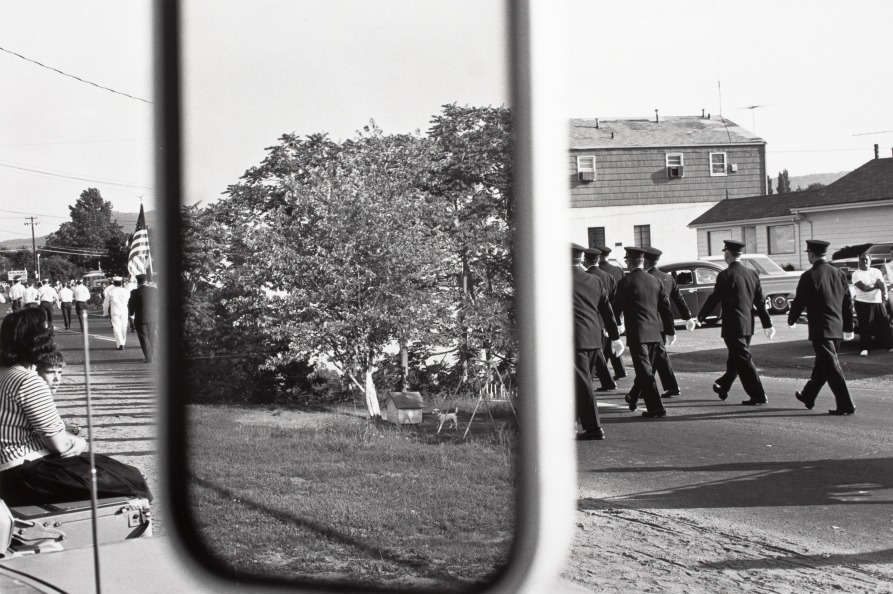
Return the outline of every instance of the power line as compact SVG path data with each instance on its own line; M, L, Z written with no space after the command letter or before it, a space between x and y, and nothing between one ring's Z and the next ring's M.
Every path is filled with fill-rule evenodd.
M35 60L28 58L10 50L0 47L0 51L5 52L37 65L65 76L107 91L149 104L153 102L137 97L106 87L67 73L52 67L43 64Z
M68 141L45 142L29 143L22 143L0 144L0 147L38 146L57 145L80 144L112 143L131 142L151 142L152 139L142 138L136 138L134 139L118 139L96 140Z
M37 213L17 211L8 210L0 209L0 212L5 212L17 214L31 215L43 217L56 218L67 218L67 217L56 215L46 215ZM19 216L14 218L20 218Z
M55 173L29 168L2 163L0 163L0 167L6 167L12 169L51 176L82 181L114 185L130 188L138 188L154 190L154 187L128 183L124 182L118 182L79 177Z

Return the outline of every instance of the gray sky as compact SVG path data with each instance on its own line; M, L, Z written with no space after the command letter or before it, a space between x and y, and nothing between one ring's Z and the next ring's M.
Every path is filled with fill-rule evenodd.
M190 0L183 2L186 165L186 202L213 201L248 168L259 163L281 134L327 132L335 139L347 138L373 118L385 132L425 131L442 104L508 105L503 1L333 0ZM566 30L552 42L549 56L566 74L566 117L653 117L656 107L662 115L722 114L768 141L768 171L773 175L785 167L793 175L851 170L872 158L874 142L888 158L893 144L888 26L893 20L893 2L864 0L857 3L753 0L744 4L707 0L683 0L673 5L653 0L564 0ZM79 82L0 50L0 239L31 239L23 217L39 214L38 236L52 231L68 218L68 208L86 187L95 187L122 212L137 212L141 194L147 209L154 208L152 105ZM97 84L152 101L152 16L147 2L22 0L4 3L0 12L0 47Z

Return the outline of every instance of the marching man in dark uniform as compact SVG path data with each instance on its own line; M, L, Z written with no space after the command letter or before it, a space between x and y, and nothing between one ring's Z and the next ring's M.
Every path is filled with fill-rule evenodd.
M762 405L768 402L763 386L753 362L749 348L754 329L754 309L758 315L767 338L771 340L776 333L767 311L759 277L756 272L743 266L739 260L746 244L735 240L724 240L724 258L729 267L718 274L714 290L698 313L698 322L703 323L705 317L721 303L722 335L728 350L726 373L713 384L713 391L717 393L721 400L725 400L736 377L740 377L742 385L749 398L740 404L747 405Z
M670 275L656 268L663 251L653 247L644 248L645 270L660 281L671 303L675 303L681 317L685 322L685 326L688 331L693 331L698 323L693 319L690 311L678 288L676 280ZM665 391L661 395L662 399L677 396L681 394L666 348L660 344L654 363L654 369L658 376Z
M606 329L612 341L612 346L617 353L622 352L623 346L620 341L613 310L607 296L607 292L601 280L595 276L586 273L580 265L585 248L576 244L572 244L572 276L573 292L575 393L576 411L584 431L576 436L579 440L600 440L605 438L604 432L601 427L594 393L592 389L592 371L596 355L601 350L603 333Z
M600 251L598 269L614 277L615 283L625 276L622 268L610 264L607 259L611 252L611 248L602 245L598 245L594 248ZM616 356L612 353L606 352L606 357L609 357L611 363L614 370L614 374L613 378L615 381L626 377L626 373L621 356ZM618 320L618 324L621 325L620 332L623 335L622 321ZM621 312L617 312L618 318Z
M654 376L653 364L661 343L672 345L676 339L672 313L667 295L660 281L644 271L644 254L642 248L626 247L626 258L630 273L618 281L614 307L622 310L626 329L627 343L635 372L634 389L629 398L629 407L632 412L638 407L635 399L641 393L647 409L641 416L648 418L663 417L666 413L659 394Z
M604 283L609 302L612 303L616 290L616 279L612 275L600 270L597 264L601 251L597 248L588 248L584 251L583 262L583 269L588 273L598 277ZM612 355L611 340L604 332L602 346L595 360L595 371L601 386L597 391L607 392L617 389L615 381L612 377L605 358ZM617 312L615 310L615 320L618 326L618 332L622 333L623 329Z
M841 340L853 340L853 305L845 273L829 264L825 259L829 242L817 240L806 240L808 260L813 267L801 276L788 316L788 323L792 329L803 312L807 310L808 326L808 339L812 342L816 357L812 374L802 391L795 392L795 397L809 409L813 408L819 392L826 382L835 396L836 408L828 411L832 415L851 415L856 411L838 360L838 352Z

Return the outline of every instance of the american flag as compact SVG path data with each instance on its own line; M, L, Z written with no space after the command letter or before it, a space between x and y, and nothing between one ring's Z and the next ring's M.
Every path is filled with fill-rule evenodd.
M148 271L152 272L152 264L147 231L143 206L141 205L136 227L135 231L131 238L128 260L128 270L132 278L139 274L144 274Z

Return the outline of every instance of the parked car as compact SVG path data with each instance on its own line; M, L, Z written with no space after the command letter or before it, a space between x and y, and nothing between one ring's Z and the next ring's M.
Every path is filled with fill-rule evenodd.
M766 300L766 309L771 313L784 313L788 311L789 301L795 294L802 271L786 271L764 254L742 254L741 263L759 274L761 284ZM725 268L727 267L722 255L718 256L708 256L701 259L704 261L713 262Z
M725 267L714 262L700 261L686 261L669 264L661 264L657 267L662 271L671 275L676 281L680 292L693 316L696 317L701 308L712 292L718 275ZM705 319L707 324L714 324L719 321L722 308L718 305ZM683 322L682 317L675 304L670 302L677 326Z
M871 257L871 267L877 268L883 273L885 273L884 264L890 260L890 251L893 246L893 242L874 243L866 250ZM847 275L848 281L851 277L853 272L858 269L858 254L851 257L833 259L829 261L830 264L844 271Z

